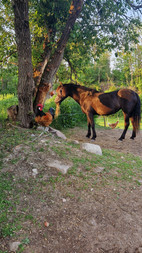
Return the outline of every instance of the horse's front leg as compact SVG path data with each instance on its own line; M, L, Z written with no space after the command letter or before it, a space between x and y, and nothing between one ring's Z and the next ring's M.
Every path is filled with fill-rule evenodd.
M89 122L88 123L88 131L86 137L90 138L91 134L91 126Z
M94 140L96 139L97 135L96 134L94 121L93 119L92 129L93 135L91 139Z
M88 132L87 137L90 137L91 135L91 129L90 129L92 126L92 132L93 134L91 139L94 140L95 140L96 136L95 126L94 122L94 118L92 113L88 113L87 117L88 125Z

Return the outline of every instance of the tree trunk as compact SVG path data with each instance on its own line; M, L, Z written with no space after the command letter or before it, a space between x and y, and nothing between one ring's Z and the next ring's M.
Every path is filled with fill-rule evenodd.
M57 45L57 49L56 49L54 54L50 60L48 61L47 65L44 70L37 92L34 103L34 109L38 103L44 104L44 101L45 103L47 93L52 85L53 79L58 69L63 58L64 52L68 40L72 29L73 29L74 24L80 13L83 5L84 0L73 0L71 4L69 12L69 16L64 30L60 39Z
M20 121L20 125L27 128L30 127L31 122L33 115L33 91L34 87L33 76L32 57L31 50L31 46L30 31L29 27L28 6L28 0L13 0L12 5L13 3L14 15L15 16L14 23L15 27L16 39L18 55L18 108L19 106L18 115L18 120Z

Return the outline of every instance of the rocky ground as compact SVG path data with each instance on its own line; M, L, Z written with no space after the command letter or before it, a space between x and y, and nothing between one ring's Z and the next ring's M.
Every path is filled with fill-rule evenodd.
M38 140L36 150L34 144L28 145L20 145L14 148L11 152L5 159L5 165L2 171L11 173L17 185L15 196L15 202L17 218L22 219L22 228L17 232L15 237L0 238L0 252L14 252L37 253L142 253L142 185L137 186L121 181L116 188L112 179L108 182L108 174L117 175L117 165L114 160L114 170L103 176L101 172L102 167L95 166L87 170L84 166L84 159L89 164L89 155L82 151L79 144L83 142L93 142L85 137L86 131L80 128L74 128L65 133L68 139L80 141L78 145L65 143L65 142L51 135L49 137L44 135ZM123 142L117 141L122 130L115 129L113 130L97 130L97 139L93 143L98 145L103 149L110 150L109 155L113 156L112 150L129 154L134 154L142 159L142 133L140 132L134 141L129 139L130 131ZM58 162L69 167L73 169L66 174L60 175L54 165ZM21 251L17 247L13 248L13 242L22 243ZM76 173L75 174L73 164L74 160L78 164ZM125 162L125 156L119 155L123 165L123 158ZM9 213L8 217L13 218L13 213ZM135 163L134 157L129 163ZM74 153L72 160L68 158ZM96 178L94 183L92 174ZM87 173L91 169L91 174ZM140 170L142 168L140 162Z

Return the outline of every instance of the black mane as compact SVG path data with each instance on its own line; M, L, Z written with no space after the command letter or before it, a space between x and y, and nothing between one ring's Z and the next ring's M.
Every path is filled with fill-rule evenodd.
M95 89L83 86L82 86L78 84L68 83L69 84L64 84L62 85L67 87L68 85L68 88L72 89L74 88L77 89L75 88L80 88L85 91L91 91L92 93L96 93L100 92Z

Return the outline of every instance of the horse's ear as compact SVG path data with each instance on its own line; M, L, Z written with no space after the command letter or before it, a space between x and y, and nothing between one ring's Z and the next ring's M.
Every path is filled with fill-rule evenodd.
M60 86L63 87L63 83L61 82L60 81Z

